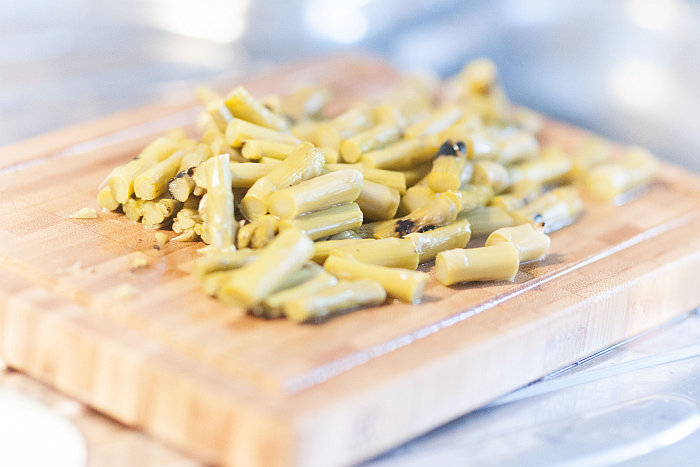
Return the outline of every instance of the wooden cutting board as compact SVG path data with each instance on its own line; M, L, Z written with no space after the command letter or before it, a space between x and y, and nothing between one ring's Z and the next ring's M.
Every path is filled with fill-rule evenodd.
M432 281L420 306L397 303L340 316L322 325L297 325L284 320L266 321L237 314L204 295L187 270L199 244L170 243L156 251L154 233L113 213L101 213L96 221L67 218L81 207L95 206L96 187L113 166L127 161L155 134L175 124L193 122L197 112L192 101L126 113L0 149L0 356L12 365L130 426L137 427L205 461L234 465L285 465L324 466L351 463L375 455L567 364L700 305L700 178L670 164L663 164L659 180L642 196L621 207L587 201L585 216L576 224L553 234L551 252L544 261L523 265L514 283L487 283L444 287ZM396 73L384 64L363 56L346 55L265 74L245 83L255 95L284 91L309 82L330 83L339 92L338 109L351 98L380 92L396 79ZM543 137L573 145L583 132L552 122ZM128 283L138 291L132 299L119 298L117 288ZM151 261L148 267L132 270L134 255L146 255Z

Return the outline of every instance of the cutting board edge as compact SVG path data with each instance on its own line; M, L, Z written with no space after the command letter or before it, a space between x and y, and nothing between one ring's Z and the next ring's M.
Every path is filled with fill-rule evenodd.
M689 254L649 271L622 285L617 284L600 293L597 300L588 300L560 309L558 313L541 317L550 324L531 333L537 326L509 330L495 340L488 341L477 347L467 347L438 355L431 355L468 332L468 319L427 338L411 344L411 355L429 355L424 362L411 362L413 366L402 375L396 374L369 389L370 395L362 390L369 387L366 382L381 379L383 373L408 367L407 358L402 358L401 353L409 354L408 349L399 349L355 370L337 376L320 385L332 386L327 391L337 391L353 386L362 397L350 398L343 411L337 406L325 412L309 410L309 427L314 427L322 417L328 417L325 427L337 426L342 422L361 431L370 425L364 416L378 425L393 423L403 431L402 435L380 442L381 436L392 432L388 429L376 431L364 438L375 440L375 455L441 425L552 372L613 345L638 335L700 306L700 289L691 289L692 277L700 277L700 242L696 242ZM568 328L577 321L584 325L599 326L609 319L600 310L613 311L622 304L628 305L624 315L624 331L594 340L583 338L575 343L576 349L565 358L561 355L547 356L547 347L558 332ZM319 439L317 426L302 435L302 445L310 449L301 465L308 466L322 465L314 461L320 452L328 451L320 458L327 460L335 450L347 453L357 453L356 447L334 450L333 439L351 439L358 434L352 432L326 439ZM427 401L431 406L417 411L425 418L415 427L410 421L421 415L405 419L406 403L402 404L400 394L406 391L412 392L413 407ZM474 394L473 381L455 381L454 372L466 375L479 375L491 379L490 386L480 385L483 395ZM479 358L506 368L517 368L521 374L508 378L489 373ZM433 389L429 381L444 381L462 385L461 389L425 396ZM525 358L522 354L523 345L512 345L516 338L531 344L535 350ZM613 256L588 267L598 267L605 263L611 268L617 258ZM306 397L309 404L320 403L319 397L309 392L299 397ZM684 230L697 232L700 227L698 218ZM497 345L510 342L511 355L504 353ZM367 405L385 411L381 416L367 412ZM367 455L350 458L352 462L364 459ZM347 458L338 457L338 465L347 462ZM668 291L666 295L657 294L660 289ZM557 288L555 279L548 287ZM394 404L393 409L388 409L385 404ZM578 273L587 274L586 267ZM618 264L616 271L624 268ZM641 243L639 250L647 246ZM676 237L683 238L680 231Z
M142 418L143 403L130 407L118 390L111 394L120 401L98 400L93 391L84 387L85 381L72 376L83 374L85 362L71 357L71 353L86 355L104 355L104 338L112 339L110 350L118 353L131 351L129 340L115 332L106 336L70 309L80 306L73 303L61 306L48 319L40 304L68 302L49 291L28 284L29 292L19 295L0 294L0 337L0 351L11 367L24 371L128 425L140 428L171 445L202 458L230 465L339 465L368 458L465 413L495 398L591 353L640 333L700 304L700 290L694 294L671 294L672 302L664 304L664 313L647 315L628 331L595 346L584 348L553 365L517 366L521 373L483 392L483 396L470 398L461 391L452 391L437 398L429 393L434 390L427 382L438 380L454 382L453 374L484 374L473 366L496 345L526 334L529 329L519 329L503 334L498 341L488 341L479 349L465 347L457 351L433 346L436 341L444 341L445 334L464 332L468 320L442 333L411 344L411 353L427 351L429 357L419 366L406 371L404 356L408 348L398 350L281 401L262 401L256 408L249 408L238 399L227 397L209 381L189 378L190 382L177 384L177 380L185 378L182 369L168 360L149 359L127 362L153 368L136 370L137 375L151 374L150 378L160 378L161 390L153 389L148 394L160 393L165 388L179 388L171 401L184 401L206 413L227 414L214 425L233 423L224 429L226 442L217 447L207 446L184 424L173 423L181 414L169 414L162 408L152 410L159 418L152 420ZM700 273L700 250L696 250L607 293L632 301L662 279ZM69 326L73 336L81 335L78 343L47 346L40 356L27 338L22 349L9 350L13 336L22 336L36 328L44 329L38 334L45 336L58 325ZM412 417L422 419L419 424L399 422L406 405L391 394L409 394L418 400L441 401L441 408L423 407ZM365 380L378 370L372 366L395 368L403 361L404 371L384 379L366 392L353 393L354 379ZM589 314L596 302L583 302L559 313ZM362 447L334 446L333 440L362 439ZM118 387L123 374L116 369L111 380L102 383L102 387ZM331 394L337 398L335 404L324 404L318 395ZM245 426L250 437L241 438L236 419ZM394 424L393 429L375 431L366 417L379 427ZM526 336L532 341L546 334L546 328L540 327L542 332ZM102 357L114 365L120 364L114 358ZM262 452L274 457L253 457ZM700 223L696 222L688 228L693 231ZM501 354L501 359L518 357ZM617 303L613 295L605 299ZM22 298L39 296L36 300ZM236 414L242 413L244 422Z
M173 354L139 341L143 336L133 330L117 326L111 329L86 307L73 302L46 289L17 278L10 278L16 288L21 283L20 293L8 293L0 289L0 358L13 370L23 372L127 426L141 430L188 455L193 455L206 462L229 465L288 465L294 446L293 422L275 402L266 400L267 394L261 394L259 400L244 387L226 384L212 369L199 367L187 356ZM206 417L207 424L192 422ZM276 449L264 449L273 444ZM0 270L0 281L5 277Z

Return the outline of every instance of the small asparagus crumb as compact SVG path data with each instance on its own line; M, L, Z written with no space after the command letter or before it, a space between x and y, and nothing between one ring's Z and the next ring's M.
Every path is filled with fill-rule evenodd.
M165 233L161 232L156 232L155 235L155 239L157 243L158 247L162 247L169 242L169 238Z
M82 208L70 215L69 218L76 219L93 219L97 218L97 214L95 208Z
M115 295L118 299L123 300L128 300L133 298L138 295L138 290L134 286L124 283L116 287L115 291Z
M131 263L131 269L133 270L145 267L149 265L149 259L144 256L137 256L135 257L134 257Z

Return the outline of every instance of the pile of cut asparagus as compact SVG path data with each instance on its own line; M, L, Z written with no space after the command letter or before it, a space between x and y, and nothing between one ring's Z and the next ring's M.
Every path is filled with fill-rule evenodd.
M153 141L131 161L113 170L100 187L97 201L105 210L122 210L127 218L154 229L172 229L177 235L171 241L202 241L207 244L193 269L205 292L232 306L269 318L285 316L296 321L316 320L346 309L385 303L387 297L418 304L430 275L416 270L419 264L435 260L434 277L444 285L467 281L513 280L521 262L541 260L549 248L548 233L574 222L584 210L578 190L583 186L600 197L612 201L651 182L658 164L650 152L637 147L618 150L611 143L593 137L572 153L555 146L540 147L537 136L541 120L535 113L510 105L499 82L495 65L487 59L477 59L445 83L429 76L408 76L378 102L358 102L340 114L328 119L322 111L333 94L325 87L303 88L288 96L257 99L240 86L223 97L204 87L197 91L203 106L196 138L176 128ZM488 236L483 247L465 248L472 236Z

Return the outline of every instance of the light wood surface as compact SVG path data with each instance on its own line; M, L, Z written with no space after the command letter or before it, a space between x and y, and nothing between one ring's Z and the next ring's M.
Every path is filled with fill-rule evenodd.
M578 223L553 234L551 252L544 261L523 265L514 283L490 283L444 287L432 281L420 306L397 303L340 316L322 325L297 325L283 320L266 321L242 315L203 295L187 267L199 245L170 243L156 251L154 233L113 213L101 213L97 220L68 219L80 207L95 206L96 187L112 167L131 158L153 135L175 120L195 115L188 103L136 112L132 126L127 114L0 150L0 355L12 366L36 377L129 426L136 427L204 461L233 465L334 465L351 463L376 454L575 360L642 331L700 304L700 178L666 163L659 179L645 195L621 207L586 201L586 213ZM309 81L331 83L338 91L337 109L354 97L376 94L397 79L394 71L379 62L359 56L345 56L270 73L245 83L255 95L284 91ZM549 123L544 138L574 145L582 133L567 126ZM116 289L126 283L138 290L133 299L119 299ZM151 260L149 267L131 270L133 256L143 254Z

